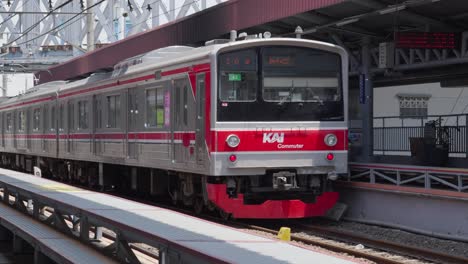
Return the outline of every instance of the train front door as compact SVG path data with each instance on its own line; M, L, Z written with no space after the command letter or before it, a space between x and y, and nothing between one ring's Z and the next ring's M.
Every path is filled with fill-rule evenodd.
M140 114L140 110L138 106L137 89L133 88L128 89L127 104L127 110L128 114L127 115L127 154L128 158L133 159L138 159L138 149L136 132L137 128L137 123L138 117L144 116Z
M74 130L75 132L74 126L75 122L74 107L73 101L69 100L67 104L67 133L66 146L68 154L73 152L73 144Z
M188 79L189 78L183 78L179 79L173 80L172 87L173 94L172 99L172 124L171 128L172 132L172 156L174 163L191 163L195 162L195 150L192 141L194 140L195 120L196 111L193 109L194 105L194 100Z
M196 119L195 140L196 156L197 164L204 165L205 160L207 151L206 152L205 137L205 104L206 106L205 77L206 77L205 73L197 74L196 81L196 114L197 118Z
M41 142L42 151L45 152L49 151L48 150L47 138L46 134L48 134L50 117L48 111L48 109L49 105L47 104L43 106L43 110L42 127L41 132L43 135Z

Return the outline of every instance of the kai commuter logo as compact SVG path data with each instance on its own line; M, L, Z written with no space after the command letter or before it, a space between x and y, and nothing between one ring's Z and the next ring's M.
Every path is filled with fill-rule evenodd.
M263 143L277 143L276 148L279 149L283 150L294 149L301 149L305 146L302 144L295 144L287 145L283 144L284 142L284 133L263 133Z
M284 141L284 133L263 133L263 143L283 143Z

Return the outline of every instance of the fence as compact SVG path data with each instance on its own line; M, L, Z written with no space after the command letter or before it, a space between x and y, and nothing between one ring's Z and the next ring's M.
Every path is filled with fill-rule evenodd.
M468 118L468 114L459 114L457 115L434 115L419 117L402 117L398 116L382 117L374 117L374 151L380 152L384 155L389 154L388 152L410 152L410 138L417 138L424 137L424 126L431 121L439 122L434 131L435 135L441 135L449 145L449 154L466 154L468 150L467 145L467 130L466 126ZM436 140L440 141L442 137L438 136Z

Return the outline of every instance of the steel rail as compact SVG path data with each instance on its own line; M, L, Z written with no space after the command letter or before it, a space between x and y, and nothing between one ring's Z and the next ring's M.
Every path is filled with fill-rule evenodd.
M393 252L414 258L416 258L443 263L468 263L468 258L448 254L423 248L393 242L380 239L376 239L346 231L330 227L312 225L308 225L301 223L295 223L295 227L300 227L304 230L310 231L320 236L347 242L359 243L368 247L386 251Z

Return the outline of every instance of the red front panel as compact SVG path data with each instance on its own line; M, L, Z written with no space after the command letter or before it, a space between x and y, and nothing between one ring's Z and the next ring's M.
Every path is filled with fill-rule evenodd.
M299 200L268 200L261 204L257 205L245 205L243 199L243 194L238 194L238 198L229 198L226 192L226 184L207 184L208 198L220 208L226 212L231 213L234 218L259 218L263 219L298 218L321 216L325 215L327 211L333 207L338 200L339 196L337 192L326 192L317 197L316 203L305 203Z
M328 130L307 130L268 130L246 131L216 131L217 145L217 151L220 152L245 151L328 151L347 150L347 130L342 129L338 130L326 129ZM226 138L233 133L240 138L240 143L238 147L234 148L229 147L226 142ZM336 145L331 147L326 145L324 140L327 134L333 134L337 137L338 141Z

